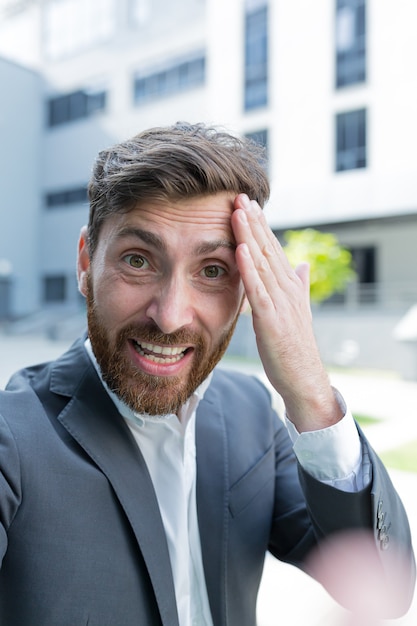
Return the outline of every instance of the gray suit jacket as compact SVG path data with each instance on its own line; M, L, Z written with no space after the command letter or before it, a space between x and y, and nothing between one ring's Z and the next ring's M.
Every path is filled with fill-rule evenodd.
M168 551L157 501L144 459L123 419L105 391L85 351L81 339L56 362L27 369L15 375L4 392L0 392L0 624L10 626L177 626L178 622ZM254 626L257 594L266 550L285 561L301 566L316 539L343 528L372 528L378 548L383 547L377 519L382 510L391 536L411 553L410 534L405 512L380 461L370 449L373 466L373 486L357 494L343 493L319 483L298 468L285 427L271 408L269 394L255 378L218 370L198 409L196 428L197 462L197 503L204 567L214 626ZM380 550L382 563L389 551ZM414 579L410 572L410 590Z

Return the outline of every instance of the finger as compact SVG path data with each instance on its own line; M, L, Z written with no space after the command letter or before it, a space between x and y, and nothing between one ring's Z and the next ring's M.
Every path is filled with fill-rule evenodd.
M309 263L305 262L302 263L301 263L295 268L295 272L308 291L310 287L310 267Z
M246 194L241 194L236 197L234 206L235 210L241 210L245 213L253 235L256 241L266 238L273 246L278 248L279 244L277 239L267 223L262 210L257 202L253 200L250 200Z
M299 283L299 279L296 275L278 241L267 224L259 205L255 202L250 201L243 193L235 201L235 210L232 216L232 225L237 243L246 243L259 277L272 298L279 298L282 294L282 290L287 291Z
M237 210L232 217L232 226L234 230L237 244L236 258L238 265L251 306L254 307L256 302L260 298L264 305L268 293L271 298L278 297L277 288L277 281L273 271L271 270L272 260L270 257L277 255L269 244L265 244L261 252L258 243L253 239L252 231L247 218L246 212L242 210Z
M287 275L293 276L294 272L277 238L272 231L268 224L262 211L257 202L251 200L244 194L240 194L235 200L235 212L232 216L232 224L237 243L246 242L257 264L262 263L264 258L271 262L279 260L279 270L284 269Z
M264 314L275 309L269 293L266 288L264 283L260 278L258 269L255 265L247 244L243 243L237 246L236 251L236 261L244 286L247 299L252 309L252 313L256 316L258 310Z
M310 265L306 262L302 262L295 268L295 272L299 278L304 288L306 300L311 314L310 299Z

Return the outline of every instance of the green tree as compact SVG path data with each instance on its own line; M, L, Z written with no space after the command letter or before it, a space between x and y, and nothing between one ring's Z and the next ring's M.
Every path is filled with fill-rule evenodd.
M346 248L342 247L334 234L322 232L309 228L296 231L292 230L284 232L284 238L287 243L283 247L290 262L294 267L303 262L308 262L310 266L310 296L312 302L320 302L328 298L335 293L344 291L347 285L354 278L355 273L352 267L352 259L351 254Z

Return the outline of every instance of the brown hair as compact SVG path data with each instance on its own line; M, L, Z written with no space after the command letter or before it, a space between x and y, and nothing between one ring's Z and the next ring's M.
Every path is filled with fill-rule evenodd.
M96 247L101 226L107 217L115 213L129 211L141 200L180 200L184 198L214 194L224 191L246 194L263 206L269 195L269 185L265 170L265 153L263 148L253 142L201 124L178 123L169 127L153 128L140 133L131 139L101 151L96 159L88 189L90 204L89 229L89 251L92 256Z

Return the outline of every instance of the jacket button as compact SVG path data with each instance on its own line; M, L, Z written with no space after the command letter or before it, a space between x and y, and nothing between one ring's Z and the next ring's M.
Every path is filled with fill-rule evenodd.
M385 519L385 514L383 513L380 515L378 515L377 526L377 527L379 530L383 527Z
M380 546L383 551L387 550L389 546L389 536L387 535L385 535L383 539L380 542Z
M383 516L383 512L382 510L383 506L383 502L381 499L378 503L377 512L378 519L382 514Z

